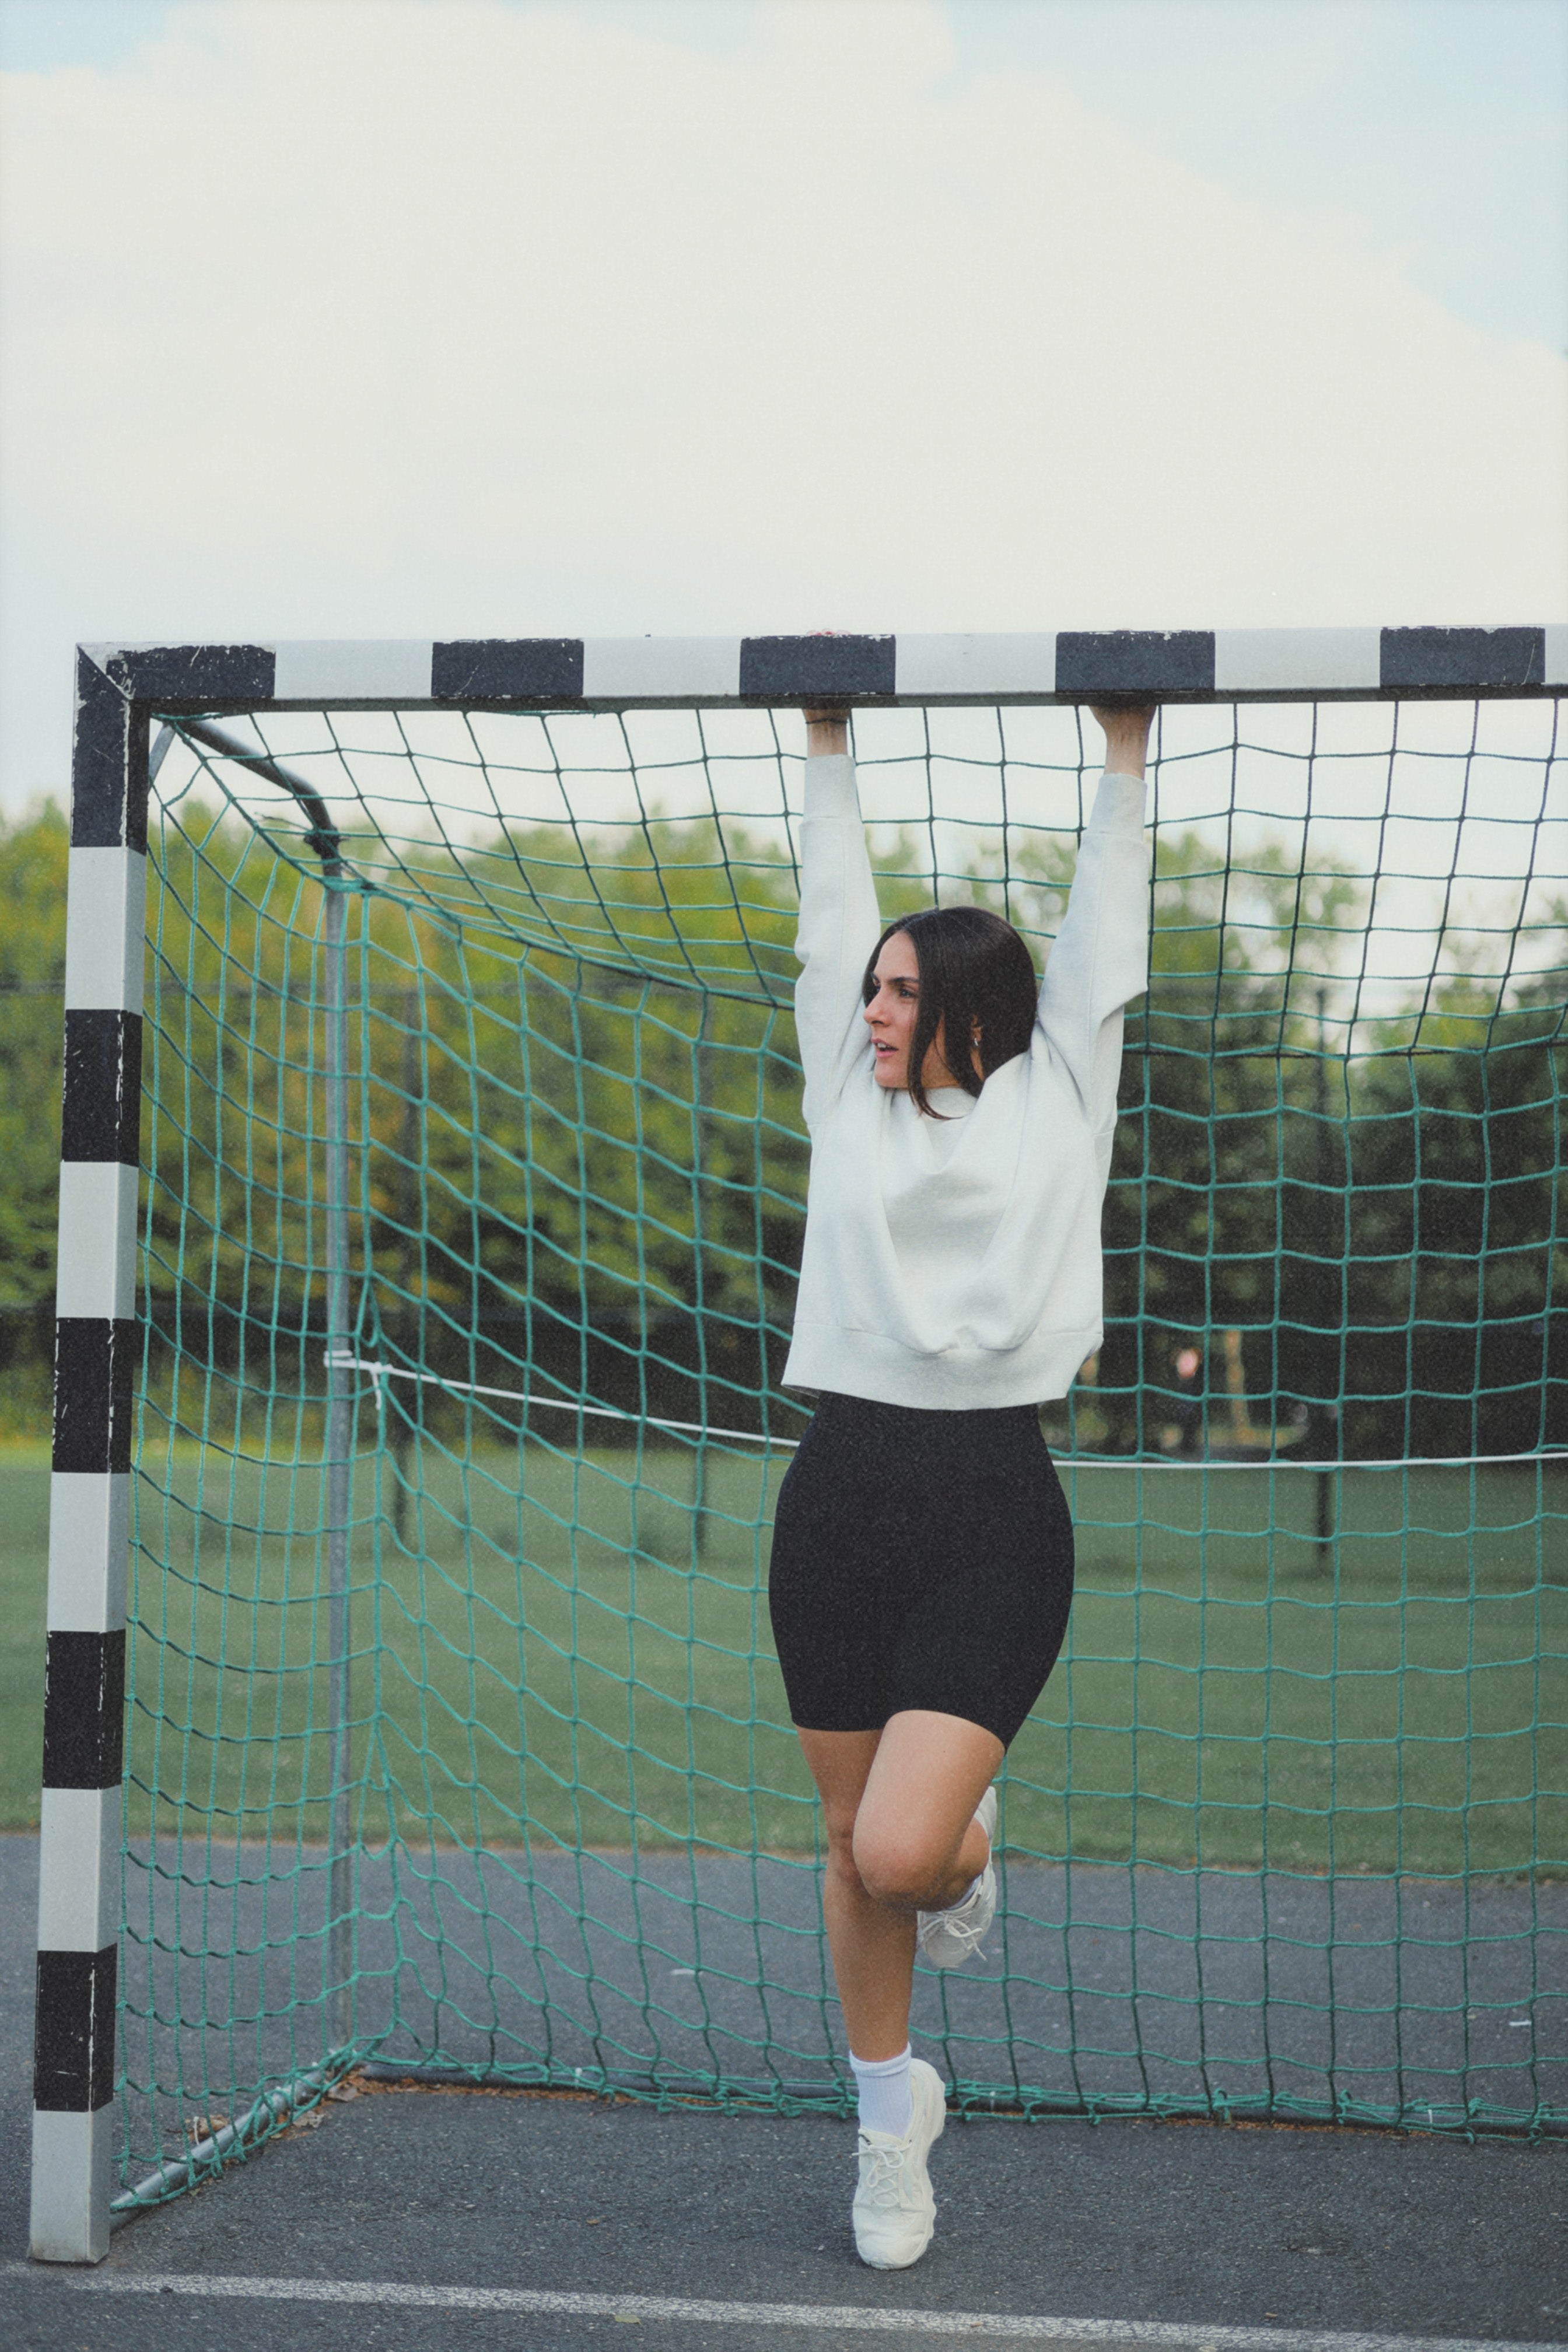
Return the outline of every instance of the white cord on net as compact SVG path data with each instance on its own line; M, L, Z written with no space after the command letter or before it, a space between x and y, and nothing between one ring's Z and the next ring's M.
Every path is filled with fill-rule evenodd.
M762 1432L745 1432L706 1423L694 1423L510 1389L458 1381L353 1355L325 1352L323 1361L328 1368L363 1370L372 1379L378 1412L384 1409L383 1381L404 1380L459 1394L501 1399L538 1407L676 1433L794 1451L801 1442ZM1547 1448L1494 1454L1321 1459L1262 1454L1253 1460L1163 1455L1093 1455L1071 1457L1095 1466L1227 1472L1268 1469L1327 1472L1449 1468L1568 1461L1568 1448Z

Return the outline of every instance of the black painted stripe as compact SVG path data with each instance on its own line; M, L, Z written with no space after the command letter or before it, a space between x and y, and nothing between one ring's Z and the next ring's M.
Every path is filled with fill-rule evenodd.
M114 1162L135 1167L139 1157L142 1024L141 1014L103 1009L73 1009L66 1011L61 1156L65 1161Z
M53 1469L62 1472L118 1473L130 1471L132 1372L138 1329L132 1318L57 1318L54 1396Z
M1389 628L1381 632L1381 683L1385 691L1417 691L1423 688L1505 688L1543 685L1546 635L1542 627L1518 626L1489 629L1431 627Z
M798 636L759 636L742 639L739 688L740 696L763 699L792 699L841 695L889 696L895 692L896 639L891 635L820 635Z
M51 2112L94 2112L108 2104L113 2094L117 1956L112 1944L97 1952L40 1951L37 1955L35 2032L34 2107Z
M1061 632L1057 636L1056 687L1058 694L1126 694L1213 693L1215 689L1215 637L1209 631L1120 631L1112 632Z
M147 734L146 722L131 710L126 697L89 655L79 649L77 656L77 698L73 741L70 842L74 847L130 847L144 852L146 845Z
M584 652L582 639L553 639L454 641L435 643L432 649L432 698L462 701L582 698Z
M109 676L134 698L163 706L204 709L219 702L248 703L273 699L277 656L269 647L246 644L203 646L177 645L129 649L110 658Z
M49 1631L46 1643L46 1684L42 1785L46 1789L104 1790L118 1785L122 1775L126 1637L123 1627L111 1632Z

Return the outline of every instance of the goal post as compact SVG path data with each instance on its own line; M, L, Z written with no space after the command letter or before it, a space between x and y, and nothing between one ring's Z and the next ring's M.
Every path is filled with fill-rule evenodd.
M592 2032L551 1985L587 1983L591 1994L607 1963L566 1948L536 1918L540 1906L572 1906L554 1853L581 1848L632 1860L606 1864L632 1906L614 1931L624 1944L640 1902L672 1902L648 1824L690 1853L809 1848L812 1833L799 1792L784 1789L764 1820L733 1759L755 1766L755 1728L743 1720L766 1643L757 1634L758 1547L771 1501L770 1475L787 1457L790 1402L776 1392L780 1297L788 1288L788 1234L798 1213L799 1140L785 1105L789 810L780 796L774 823L741 793L744 822L725 834L720 797L689 818L669 814L661 795L669 777L729 762L779 766L779 717L823 702L846 705L868 726L879 713L930 713L923 746L897 746L925 797L897 822L929 826L931 874L1039 910L1063 881L1057 843L1007 795L1017 764L1005 729L1016 714L1126 698L1170 708L1553 704L1568 689L1568 626L1067 632L1005 635L854 635L147 646L79 649L73 746L33 2135L32 2250L39 2260L96 2262L108 2248L112 2213L173 2192L283 2124L342 2072L382 2050L402 2060L392 2005L368 2018L355 1981L375 1978L380 1960L363 1960L359 1933L396 1945L386 1981L412 1984L438 1931L426 1895L459 1849L463 1902L490 1902L487 1842L504 1815L508 1856L551 1844L545 1863L507 1861L517 1952L531 1952L544 2006L560 1998L584 2063L528 2058L493 1982L468 2021L461 2049L419 2045L426 2063L520 2078L649 2082L656 2095L725 2094L742 2080L730 2060L761 2029L714 2023L752 1962L725 1944L706 2025L668 2007L679 1991L640 1996L653 2042L646 2049L625 2021L637 2013L637 1998L616 1984L594 2009ZM303 1666L276 1647L268 1653L269 1688L300 1675L271 1728L202 1724L193 1699L132 1698L165 1727L160 1737L200 1742L213 1800L208 1838L220 1827L232 1844L236 1885L247 1837L271 1837L237 1751L268 1742L274 1787L287 1782L298 1871L315 1887L308 1932L319 1948L319 2033L301 2057L290 2024L287 2063L258 2023L255 2079L225 2086L220 2113L205 2077L193 2092L175 2061L147 2060L158 2162L129 2140L117 2159L117 2006L124 2001L122 1879L128 1868L153 1875L146 1854L161 1809L195 1803L190 1769L142 1790L128 1822L123 1791L128 1569L132 1541L135 1421L154 1391L169 1429L163 1492L166 1516L179 1442L191 1451L199 1490L209 1421L188 1431L165 1401L170 1361L205 1348L209 1371L222 1350L213 1334L226 1317L239 1370L224 1358L233 1433L265 1390L267 1431L226 1498L194 1507L206 1525L256 1514L253 1606L258 1629L287 1612L288 1576L275 1589L265 1496L267 1464L286 1461L289 1545L310 1540L321 1559L313 1591L324 1612ZM1215 1255L1207 1226L1179 1249L1190 1267L1163 1305L1138 1275L1137 1309L1107 1349L1099 1399L1085 1402L1066 1443L1071 1476L1121 1479L1105 1490L1103 1524L1123 1535L1131 1559L1149 1477L1200 1468L1206 1484L1285 1465L1279 1428L1255 1433L1247 1421L1264 1356L1279 1370L1280 1315L1246 1322L1247 1283L1237 1279L1237 1306L1213 1307ZM606 1642L677 1638L624 1581L668 1551L678 1521L695 1572L715 1528L751 1565L724 1585L712 1624L687 1621L688 1708L731 1727L699 1804L689 1768L684 1794L665 1798L646 1816L641 1801L573 1780L594 1744L611 1739L612 1706L576 1694L594 1674L609 1673L595 1648L577 1649L589 1555L623 1562L588 1594ZM1270 1486L1258 1542L1326 1554L1339 1540L1340 1477L1352 1449L1336 1417L1351 1393L1344 1378L1347 1347L1386 1352L1399 1369L1365 1389L1368 1432L1394 1427L1399 1403L1430 1377L1417 1364L1427 1325L1445 1331L1414 1296L1405 1330L1354 1325L1331 1272L1352 1254L1386 1257L1424 1248L1399 1223L1400 1174L1393 1161L1380 1161L1364 1188L1387 1223L1370 1241L1332 1226L1330 1206L1356 1193L1349 1145L1333 1163L1280 1176L1322 1218L1308 1244L1279 1215L1263 1258L1301 1248L1323 1281L1305 1318L1323 1361L1336 1364L1293 1437L1291 1467L1316 1461L1314 1500L1299 1529ZM1536 1478L1533 1528L1540 1578L1553 1583L1548 1536L1562 1544L1563 1502L1546 1470L1563 1446L1562 1300L1550 1292L1550 1261L1563 1236L1561 1172L1498 1166L1487 1181L1532 1188L1545 1290L1530 1291L1532 1272L1507 1310L1510 1331L1539 1324L1510 1354L1488 1336L1488 1311L1477 1304L1468 1422L1463 1381L1443 1386L1471 1440L1441 1449L1458 1464L1510 1455ZM1244 920L1228 908L1229 835L1214 887L1220 892L1214 969L1194 964L1163 1010L1150 1009L1142 1048L1193 1058L1205 1037L1217 1052L1308 1055L1318 1073L1317 1095L1285 1098L1279 1120L1315 1116L1320 1150L1333 1126L1323 1074L1348 1084L1347 1042L1330 1051L1322 992L1314 1014L1292 975L1302 945L1333 928L1305 898L1306 852L1296 873L1258 855L1289 958L1278 1000L1226 998L1228 942ZM1407 1049L1471 1055L1484 1080L1469 1112L1445 1103L1441 1118L1484 1120L1535 1103L1487 1090L1507 1051L1532 1053L1531 1086L1561 1089L1564 987L1537 973L1521 993L1511 949L1489 1004L1465 997L1459 966L1444 967L1444 941L1460 920L1445 898L1433 933L1425 995L1395 1017L1355 992L1342 1017L1391 1024L1377 1050L1398 1062L1397 1018L1415 1023ZM267 790L276 804L266 824L239 793L190 835L188 905L159 866L162 918L184 940L184 974L170 966L170 1002L183 1013L179 1071L153 1083L152 1035L143 1035L144 973L149 969L149 795L158 757L180 743L206 777L238 777L245 792ZM157 1216L195 1223L199 1207L143 1198L143 1177L166 1181L161 1140L150 1170L142 1145L144 1088L180 1130L216 1254L237 1251L232 1290L213 1291L205 1339L177 1269L165 1334L138 1314L137 1265ZM478 1485L489 1515L487 1559L502 1557L509 1526L521 1543L546 1520L577 1583L542 1628L508 1623L500 1593L473 1575L468 1537L451 1533ZM450 1610L489 1612L453 1675L438 1660L410 1711L389 1727L353 1675L356 1596L375 1620L379 1663L412 1673L380 1614L423 1611L417 1638L437 1650L461 1647ZM784 2105L839 2095L823 2021L826 1995L754 1963L761 2002L796 2003L764 2053L763 2074ZM1549 808L1557 740L1498 756L1512 760L1542 785L1533 817L1517 813L1521 858L1501 877L1515 899L1518 924L1568 923ZM703 725L730 725L728 713L760 732L678 748L661 739L647 751L572 768L547 736L551 721L700 713ZM1468 2058L1433 2059L1459 2085L1458 2102L1429 2101L1426 2111L1469 2128L1489 2119L1556 2129L1568 2121L1568 2090L1544 2065L1503 2097L1500 2058L1484 2094L1466 2092ZM1123 1793L1105 1788L1104 1762L1058 1790L1033 1785L1026 1812L1043 1873L1065 1867L1072 1851L1074 1804L1114 1844ZM1228 2101L1205 2060L1194 2059L1190 2091L1174 2076L1157 2099L1114 2068L1088 2088L1089 2111L1290 2112L1271 2089ZM1205 1121L1215 1139L1208 1178L1194 1180L1194 1214L1246 1180L1222 1164L1237 1121L1259 1114L1211 1090L1148 1106L1138 1148L1157 1159L1159 1131ZM525 764L532 780L553 780L559 833L579 844L580 864L568 874L535 798L512 809L498 792L507 764L484 730L497 721L538 719L545 748ZM633 1433L635 1472L604 1474L615 1492L601 1522L581 1502L582 1476L558 1475L558 1455L588 1450L608 1428ZM480 1671L516 1675L513 1714L521 1727L525 1699L549 1737L515 1726L510 1748L479 1701L446 1746L440 1717L458 1724L463 1704L452 1695ZM516 1491L500 1483L490 1454L474 1472L455 1433L447 1452L458 1468L421 1486L427 1430L483 1425L494 1454L510 1446ZM626 1772L679 1779L680 1739L649 1760L638 1743L647 1685L630 1653L616 1669L632 1727L623 1734ZM1077 2029L1057 2013L1067 1987L1045 1962L1031 1962L1030 2011L1041 2052L1073 2045ZM1409 2089L1373 2095L1304 2091L1295 2111L1409 2120ZM373 1871L364 1864L367 1759L378 1739L399 1743ZM210 1662L199 1559L180 1555L191 1614L179 1656L192 1688ZM624 900L605 897L616 853L582 845L608 818L613 789L629 792ZM984 771L1002 784L995 810L986 803L984 856L963 845L963 775ZM247 1916L247 2018L268 2019L268 1930ZM976 2105L1018 2091L1017 2063L993 2053L960 2075ZM468 1561L467 1587L430 1601L417 1564L450 1542ZM649 1432L689 1448L689 1492L643 1475ZM270 1237L254 1247L222 1228L253 1180L268 1202ZM368 1300L353 1260L355 1236L374 1232L395 1261L384 1295ZM376 1567L354 1585L350 1533L374 1518L375 1557L414 1563L406 1589ZM433 1105L444 1121L437 1174L453 1207L434 1235L424 1191ZM471 1040L480 1016L498 1035L512 1022L532 1058L521 1076ZM764 1440L762 1469L707 1485L721 1442ZM1544 1713L1521 1729L1559 1761L1561 1651ZM262 1318L247 1287L264 1261L274 1300L263 1370L248 1372ZM1477 1398L1523 1398L1513 1418L1489 1402L1487 1428L1534 1430L1529 1444L1486 1449ZM427 1792L418 1866L397 1860L414 1790ZM362 1420L374 1423L375 1500L364 1504L356 1460ZM931 726L975 713L994 744L975 734L932 750ZM504 1804L471 1759L486 1741L504 1748ZM292 720L319 714L327 733L308 757L289 748ZM1152 1244L1146 1184L1141 1225L1117 1226L1121 1260ZM504 1289L511 1338L479 1333L485 1301ZM1191 1329L1191 1372L1153 1360L1173 1334ZM1031 2074L1020 2103L1039 2112L1074 2110ZM748 1055L766 1062L752 1108L731 1082ZM560 1426L549 1464L528 1455L538 1414ZM1298 727L1282 756L1310 771L1324 754ZM426 773L460 773L461 792L439 805L424 785ZM503 1210L484 1196L485 1170L500 1166L509 1190ZM385 789L403 814L366 819L366 794ZM674 1175L645 1189L613 1154ZM1408 1444L1391 1459L1411 1524ZM1181 1732L1201 1773L1205 1750L1200 1716ZM1143 1800L1150 1807L1201 1805L1173 1785ZM617 1068L618 1039L649 1046L631 1074ZM264 1128L274 1158L264 1185L251 1140ZM943 826L962 840L957 873L935 845ZM138 1929L139 1965L153 1968L157 1931ZM1446 1261L1462 1258L1468 1226L1436 1246ZM237 1685L247 1671L226 1647L217 1665ZM136 2020L150 2050L158 2032L149 2000ZM1334 1854L1332 1765L1325 1812L1331 1874ZM693 1661L719 1662L712 1688L699 1687ZM680 826L700 845L689 858L669 847ZM608 976L574 997L572 972ZM1092 1709L1083 1718L1082 1745L1103 1736ZM325 1785L312 1780L313 1741L324 1748ZM380 899L389 913L384 937L365 910ZM550 1784L536 1816L529 1773ZM618 1283L634 1303L600 1311ZM480 1163L505 1121L502 1158ZM256 1073L264 1067L273 1097L259 1106ZM738 1908L760 1950L763 1922ZM216 1055L218 1076L197 1067L198 1048ZM939 810L932 774L943 766L947 799ZM417 943L439 931L445 962ZM722 867L722 889L689 881ZM375 1145L373 1175L350 1167ZM278 1370L290 1346L297 1388ZM1367 1109L1393 1121L1394 1096ZM1238 1633L1233 1672L1252 1654ZM704 1961L667 1973L701 1979ZM1565 1862L1548 1843L1530 1862ZM465 1169L460 1121L474 1123ZM679 1704L679 1675L658 1696ZM458 734L422 737L435 720ZM1474 1551L1474 1511L1460 1529Z

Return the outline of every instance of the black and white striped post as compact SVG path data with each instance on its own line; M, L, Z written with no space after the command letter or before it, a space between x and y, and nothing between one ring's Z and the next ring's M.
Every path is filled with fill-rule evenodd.
M68 2263L101 2260L109 2242L121 1794L121 1769L146 865L147 716L84 654L78 661L65 982L65 1051L37 1953L31 2238L34 2257Z
M103 2259L110 2239L132 1431L149 773L149 711L153 704L253 704L272 693L273 656L254 647L79 649L77 666L65 983L65 1039L36 2011L31 2251L37 2260L89 2263ZM345 2032L352 1937L348 1822L347 1435L353 1404L335 1395L331 1426L333 1747L334 2025ZM346 1185L342 899L331 893L327 910L329 982L331 1359L346 1355ZM304 805L324 877L339 877L338 839L324 806L299 779L197 719L189 731L281 784Z

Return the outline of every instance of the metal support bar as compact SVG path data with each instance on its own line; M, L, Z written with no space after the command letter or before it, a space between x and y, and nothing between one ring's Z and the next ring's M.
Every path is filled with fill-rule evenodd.
M348 2042L352 2025L354 1937L352 1777L352 1619L350 1562L355 1375L352 1368L349 1244L347 1102L346 895L329 886L324 916L326 1032L326 1203L328 1536L330 1652L331 1833L328 2032L335 2046Z
M193 2143L184 2158L169 2159L111 2201L111 2227L117 2228L152 2204L193 2183L210 2168L219 2165L237 2149L254 2147L321 2098L353 2065L350 2054L339 2052L292 2081L261 2095L236 2119Z
M326 1127L327 1427L326 1431L329 1649L330 1843L327 2011L329 2038L334 2046L346 2045L351 2033L354 1940L354 1894L353 1796L353 1637L350 1577L355 1377L352 1336L349 1228L347 988L347 904L340 832L321 795L287 766L208 718L181 718L178 728L192 740L278 785L292 797L310 822L304 842L319 856L325 896L323 920Z
M182 718L180 731L219 756L244 766L289 793L310 822L305 842L319 856L325 896L323 923L326 1124L327 1427L326 1431L329 1644L330 1843L327 2013L329 2038L339 2048L348 2042L352 2028L354 1930L353 1767L353 1641L350 1564L353 1465L355 1369L352 1344L349 1221L347 992L347 905L340 834L321 796L289 768L209 719Z
M342 870L340 858L341 836L324 803L310 785L279 762L249 746L227 730L206 719L181 718L179 731L222 757L235 761L288 792L298 802L310 820L312 829L305 837L306 844L321 858L324 873L340 874Z

